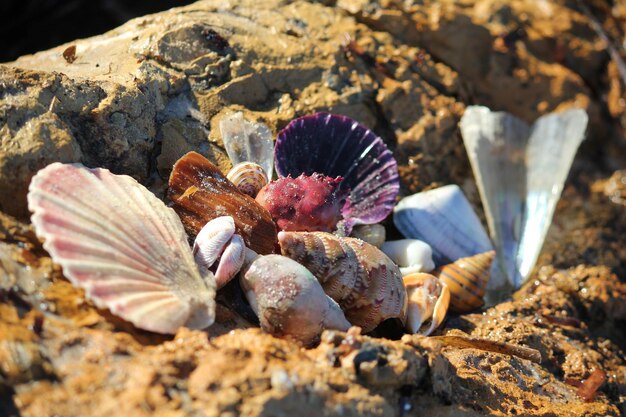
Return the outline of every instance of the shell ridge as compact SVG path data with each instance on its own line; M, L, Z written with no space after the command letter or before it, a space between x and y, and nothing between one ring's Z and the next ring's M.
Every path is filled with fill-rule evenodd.
M103 214L95 207L82 201L77 201L69 193L61 192L64 190L60 188L55 189L56 194L50 193L42 193L35 188L29 195L31 200L46 205L50 204L54 206L60 207L72 216L85 222L80 225L75 221L73 222L72 229L80 228L78 232L82 234L113 243L124 250L137 251L145 255L152 262L157 261L144 251L143 247L137 244L133 239L123 239L127 236L122 230L121 225L116 221L106 222L105 220L96 222L92 220L95 218L102 218ZM46 213L46 218L40 217L36 211L32 218L34 223L55 220L55 222L45 225L48 228L58 223L65 225L67 222L65 218L57 216L52 213ZM113 228L106 228L107 223L116 226ZM75 204L67 204L71 197ZM91 181L90 177L83 178ZM92 232L98 231L97 235ZM92 230L87 230L87 226Z
M74 261L82 260L84 262L96 262L96 260L110 257L112 262L117 264L122 261L133 269L138 271L145 270L156 272L164 272L158 268L155 268L147 263L141 262L141 259L134 258L122 252L112 250L111 248L104 245L97 245L92 242L81 242L79 245L74 238L69 236L55 236L45 240L51 242L47 245L56 252L57 256L67 258L69 263L69 254L72 253L76 256L81 256ZM73 263L73 265L78 265L78 263ZM80 240L80 237L75 238Z
M140 184L130 177L122 177L119 182L114 180L113 176L107 181L103 180L102 185L106 184L107 188L115 190L117 199L125 205L138 219L142 219L142 222L126 222L128 226L135 232L131 235L138 245L143 245L139 241L141 235L145 233L147 228L149 234L161 239L167 246L152 246L154 261L161 271L172 289L176 288L168 275L175 276L182 262L188 271L198 271L192 256L183 227L174 211L168 208L150 192L144 192L144 188ZM176 264L167 261L168 256L176 260ZM127 193L122 185L131 189L131 193ZM157 212L157 204L161 210ZM145 253L149 253L146 245Z
M120 240L114 233L108 234L101 230L96 231L80 226L75 222L68 223L65 217L60 217L52 213L38 213L33 214L32 219L33 223L41 224L40 227L48 233L54 233L62 231L67 239L71 238L78 239L86 237L100 241L110 246L119 247L132 252L133 247L127 245L126 242ZM139 264L146 266L150 265L148 262L144 263L132 257L125 252L123 252L126 259L132 259Z

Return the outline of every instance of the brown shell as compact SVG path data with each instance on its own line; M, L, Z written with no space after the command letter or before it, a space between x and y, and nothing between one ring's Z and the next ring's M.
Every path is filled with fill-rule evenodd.
M228 173L227 177L241 192L254 198L255 198L260 190L268 183L266 171L259 165L252 162L241 162L233 167Z
M494 251L487 252L459 259L451 264L445 265L437 270L435 274L443 282L449 287L451 295L450 305L450 309L460 313L464 313L480 307L484 303L483 298L490 275L491 266L495 255Z
M317 277L326 293L342 307L348 320L354 325L361 326L364 332L370 332L386 319L397 318L404 323L406 318L407 304L407 296L399 268L381 251L375 247L358 239L345 237L338 237L330 233L320 232L279 232L279 240L282 254L291 258L305 266Z
M224 177L216 166L201 155L195 152L189 152L176 162L170 176L168 194L172 207L180 217L188 234L194 237L208 221L221 216L232 216L235 222L236 232L242 236L247 247L260 254L269 254L274 252L277 247L277 229L268 211L255 202L253 198L240 192L237 187Z

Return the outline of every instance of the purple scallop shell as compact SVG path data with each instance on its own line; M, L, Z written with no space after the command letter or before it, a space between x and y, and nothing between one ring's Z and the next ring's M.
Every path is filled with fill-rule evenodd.
M308 175L320 173L330 177L344 177L336 191L350 190L349 196L342 210L344 219L338 228L347 234L356 224L373 224L382 221L392 210L399 191L399 178L397 164L392 154L380 137L356 121L345 116L323 113L317 113L293 120L288 126L279 133L275 147L275 167L279 176L284 177L288 176L297 177L302 174Z

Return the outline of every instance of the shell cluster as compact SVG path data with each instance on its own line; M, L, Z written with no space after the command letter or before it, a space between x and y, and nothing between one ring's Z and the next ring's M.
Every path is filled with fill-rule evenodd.
M395 318L405 322L407 305L406 294L399 269L384 253L375 247L358 239L337 236L331 233L317 232L283 232L278 235L282 254L302 264L318 278L326 293L340 305L351 323L361 327L366 333L372 330L380 323L388 319Z
M34 226L45 247L72 283L85 288L88 299L140 328L161 333L175 333L179 327L206 328L215 320L215 291L238 275L239 284L264 330L278 336L291 338L305 345L315 343L325 328L346 330L353 324L368 333L390 319L402 324L412 333L431 334L444 320L449 309L461 313L481 307L489 287L501 290L504 281L492 266L497 252L499 264L513 278L514 287L534 263L570 162L558 165L558 175L541 177L529 161L545 169L552 161L543 154L562 151L571 156L581 138L582 115L576 111L543 117L531 129L510 116L470 107L460 124L483 199L495 249L459 186L451 185L405 197L396 205L399 188L398 165L380 137L349 117L322 113L296 119L279 133L274 147L269 127L245 120L241 112L221 118L220 129L225 147L234 165L226 175L199 153L191 152L176 161L167 185L170 208L132 178L77 165L55 163L41 170L33 179L27 196ZM392 212L396 227L407 239L387 242L384 226L378 224ZM560 144L555 126L561 126L578 139ZM484 170L506 165L505 173L487 178ZM527 151L526 164L515 162L511 152ZM522 238L508 234L522 218ZM550 135L546 149L536 137L540 134ZM524 176L524 191L513 183ZM279 179L271 181L274 164ZM542 238L530 243L533 233ZM186 233L194 240L191 248Z

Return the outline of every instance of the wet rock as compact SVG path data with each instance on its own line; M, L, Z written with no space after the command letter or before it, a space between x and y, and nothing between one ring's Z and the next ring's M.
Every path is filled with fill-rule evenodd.
M441 395L448 401L455 403L461 403L484 412L508 415L538 415L547 416L560 414L560 409L566 404L568 414L572 416L593 416L616 415L617 410L606 401L589 404L577 396L576 389L558 381L550 374L531 362L490 353L465 350L442 353L434 358L431 369L433 389L435 393Z
M325 331L322 336L322 342L318 349L330 362L342 367L356 381L368 386L380 388L392 388L399 389L405 386L417 386L421 384L425 376L427 369L426 357L423 352L402 345L391 343L385 340L366 337L360 335L360 328L354 326L346 333L335 331Z
M597 409L589 409L587 404L576 413L619 415L618 410L607 405L614 401L618 405L626 390L626 380L622 372L623 366L624 335L621 330L624 325L624 314L623 301L626 297L626 287L606 268L580 266L569 270L560 271L547 267L542 269L536 279L529 283L516 293L513 301L502 303L487 310L482 314L472 314L450 319L446 331L451 334L461 331L475 337L483 337L498 341L512 343L537 349L541 354L541 367L549 372L542 377L548 377L556 390L565 396L576 395L576 386L570 386L587 378L597 369L607 372L607 382L599 389L605 396L597 400L604 404ZM536 366L518 361L509 363L513 368L506 371L515 373L517 379L524 380L524 375L535 375L540 370ZM496 360L483 357L477 362L471 356L465 358L466 362L492 364ZM458 365L440 364L447 372ZM543 405L538 407L537 414L550 407ZM562 384L570 385L566 395ZM511 404L522 404L513 400ZM485 378L490 375L483 375L479 378Z

